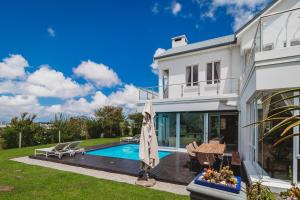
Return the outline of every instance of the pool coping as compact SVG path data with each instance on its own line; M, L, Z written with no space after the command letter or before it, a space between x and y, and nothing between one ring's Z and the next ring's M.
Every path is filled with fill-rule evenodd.
M109 148L115 148L113 147L123 146L131 144L136 145L140 145L137 143L131 142L127 142L123 143L119 142L121 143L117 143L117 144L112 146L108 146L101 148L90 149L86 151L85 152L86 155L98 156L114 158L125 159L127 160L140 161L139 159L134 159L124 158L112 156L99 155L91 154L87 153L89 152L101 150ZM159 158L160 160L164 158L165 158L175 152L173 151L169 151L165 149L161 150L163 149L158 149L159 152L167 152L167 154L160 158Z

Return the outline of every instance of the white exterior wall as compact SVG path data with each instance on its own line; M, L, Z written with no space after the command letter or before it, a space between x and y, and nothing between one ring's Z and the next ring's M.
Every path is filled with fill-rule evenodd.
M169 69L169 98L193 97L202 96L208 96L217 95L217 84L210 85L206 84L206 73L207 63L216 61L220 61L221 64L220 77L222 79L219 85L219 95L236 93L239 88L238 80L241 72L242 59L239 55L239 47L235 46L227 46L225 47L217 48L209 50L199 52L192 54L185 55L162 59L158 61L159 70L161 74L163 70ZM185 87L186 79L186 67L190 65L198 65L198 81L200 81L200 85L192 87ZM162 76L160 74L159 83L160 89L162 89ZM231 80L224 80L229 78L236 78ZM160 92L160 97L162 97L162 92ZM200 95L198 94L200 91Z

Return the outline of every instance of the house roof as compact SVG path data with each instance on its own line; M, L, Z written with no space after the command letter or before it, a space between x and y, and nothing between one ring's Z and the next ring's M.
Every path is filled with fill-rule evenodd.
M231 35L229 35L221 37L203 41L195 43L190 44L183 46L178 47L169 49L163 53L158 56L154 57L154 59L159 59L174 56L187 53L193 52L206 49L212 48L229 45L229 44L233 44L236 42L235 35L233 34Z

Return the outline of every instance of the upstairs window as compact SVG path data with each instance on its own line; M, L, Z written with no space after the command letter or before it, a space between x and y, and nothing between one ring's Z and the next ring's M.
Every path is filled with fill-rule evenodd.
M186 69L186 86L197 86L198 84L198 65L194 65L192 66L187 66Z
M218 61L219 62L215 62L207 63L207 69L206 76L207 84L215 84L220 82L220 62Z

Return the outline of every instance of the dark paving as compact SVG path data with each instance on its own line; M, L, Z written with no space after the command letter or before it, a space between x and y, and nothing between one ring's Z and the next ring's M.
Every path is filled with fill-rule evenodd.
M50 161L65 164L93 169L136 176L138 176L140 171L139 167L141 162L139 161L117 158L99 156L89 155L84 155L78 154L74 157L65 156L60 160L56 157L34 156L30 156L31 158ZM189 170L187 163L189 161L189 157L187 153L176 152L172 152L171 154L161 159L160 160L160 164L150 171L152 176L153 176L160 181L174 183L178 184L187 185L193 180L197 173ZM104 148L117 145L121 143L114 143L107 145L99 145L85 148L87 151L97 149Z

